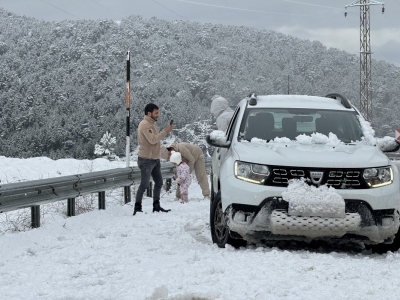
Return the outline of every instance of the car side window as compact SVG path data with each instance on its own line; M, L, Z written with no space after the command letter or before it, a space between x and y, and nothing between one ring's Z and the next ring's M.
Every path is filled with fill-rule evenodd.
M238 114L239 116L240 107L237 107L236 111L235 111L228 128L228 135L227 140L230 141L232 140L234 131L236 127L236 125L239 119Z

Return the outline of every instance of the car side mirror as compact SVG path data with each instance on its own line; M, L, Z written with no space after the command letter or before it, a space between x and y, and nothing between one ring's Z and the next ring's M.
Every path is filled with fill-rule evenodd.
M399 150L400 148L400 141L394 138L386 136L386 137L379 139L377 139L377 143L379 147L382 152L395 152Z
M223 131L214 130L211 134L206 136L206 140L208 144L215 147L224 148L229 148L231 142L226 140L228 139Z

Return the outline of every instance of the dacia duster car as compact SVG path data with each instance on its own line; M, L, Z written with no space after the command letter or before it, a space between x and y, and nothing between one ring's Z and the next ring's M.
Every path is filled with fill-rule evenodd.
M400 192L399 171L378 146L366 143L362 125L365 120L358 110L346 98L339 94L331 94L324 97L293 95L277 95L259 96L253 94L239 102L226 132L214 131L207 138L208 143L216 148L213 154L211 175L212 191L210 213L210 223L212 240L220 247L230 244L237 247L249 242L276 240L299 240L309 242L315 240L345 241L361 242L372 247L378 245L385 250L398 250L400 243L396 238L399 228ZM341 215L334 214L330 215L329 211L314 215L310 212L290 211L290 203L281 197L292 180L301 178L310 185L332 187L344 200L343 211ZM298 143L299 136L311 136L316 133L328 136L333 134L340 142L333 145L328 143ZM389 151L397 151L400 145L395 141Z

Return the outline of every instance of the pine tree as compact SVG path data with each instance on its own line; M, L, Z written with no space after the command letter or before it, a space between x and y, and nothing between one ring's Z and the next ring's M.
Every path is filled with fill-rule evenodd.
M202 121L197 121L191 124L186 124L182 129L177 129L178 135L182 140L198 146L202 149L205 154L209 157L211 156L209 146L206 140L206 137L212 130L211 120L200 120Z
M100 141L100 145L96 143L95 148L94 154L98 156L107 156L108 159L115 159L115 155L113 145L117 144L116 143L116 139L115 137L111 137L111 134L107 131L103 136Z

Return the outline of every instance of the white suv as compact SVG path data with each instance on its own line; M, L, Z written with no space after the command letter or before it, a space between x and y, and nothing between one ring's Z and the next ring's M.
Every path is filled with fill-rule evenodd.
M252 94L238 104L226 133L215 131L207 137L208 144L216 147L212 160L212 192L210 214L211 239L220 247L224 247L227 243L237 247L249 242L276 240L300 240L309 242L313 240L346 241L362 242L378 251L397 250L400 245L400 237L396 238L399 227L400 195L399 171L382 151L398 151L400 144L393 139L385 143L368 140L372 130L356 108L344 97L339 94L331 94L324 97L289 95L277 95L259 96ZM290 194L290 185L302 183L313 189L308 195L299 193L298 188L294 187L294 193ZM307 201L321 197L313 203ZM336 200L330 200L333 192ZM324 189L325 193L317 194ZM339 204L333 209L334 203Z

